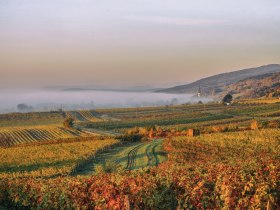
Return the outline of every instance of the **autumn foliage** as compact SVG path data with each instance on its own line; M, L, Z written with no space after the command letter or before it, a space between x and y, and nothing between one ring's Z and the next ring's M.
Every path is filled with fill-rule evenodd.
M41 209L154 209L159 207L166 209L280 209L280 181L279 142L279 129L266 130L208 134L195 137L173 137L165 141L164 146L169 153L169 160L159 166L138 171L122 171L114 173L103 173L89 177L59 177L51 179L35 178L28 178L2 179L0 183L1 190L0 197L0 203L8 202L12 206ZM267 136L261 139L260 136Z

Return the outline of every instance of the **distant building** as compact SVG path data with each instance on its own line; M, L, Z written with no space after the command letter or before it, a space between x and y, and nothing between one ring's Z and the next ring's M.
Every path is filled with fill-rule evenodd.
M197 92L197 97L201 97L201 87L199 85L198 94Z

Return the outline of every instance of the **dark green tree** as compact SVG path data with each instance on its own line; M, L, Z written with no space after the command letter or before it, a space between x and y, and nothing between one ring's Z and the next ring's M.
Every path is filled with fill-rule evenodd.
M227 105L231 103L233 99L233 96L231 94L227 94L223 99L223 101L222 99L223 104Z
M68 117L64 120L63 125L67 128L72 128L74 125L74 119L70 117Z

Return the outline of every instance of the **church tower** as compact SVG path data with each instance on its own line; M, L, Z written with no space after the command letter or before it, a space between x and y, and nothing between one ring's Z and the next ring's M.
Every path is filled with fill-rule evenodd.
M197 92L197 97L201 97L201 87L199 85L198 94Z

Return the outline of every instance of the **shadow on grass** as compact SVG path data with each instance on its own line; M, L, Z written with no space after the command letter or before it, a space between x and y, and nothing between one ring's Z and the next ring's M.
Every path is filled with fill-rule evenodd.
M45 168L52 167L60 167L72 165L72 164L76 162L72 160L63 160L65 161L60 161L49 163L41 163L28 165L12 166L0 166L0 173L9 173L24 172L28 172L38 170Z

